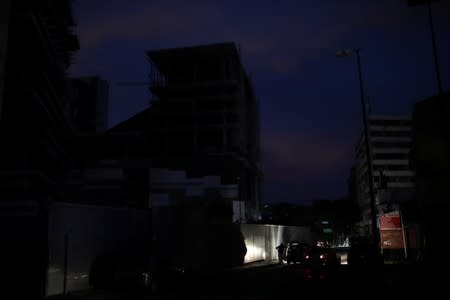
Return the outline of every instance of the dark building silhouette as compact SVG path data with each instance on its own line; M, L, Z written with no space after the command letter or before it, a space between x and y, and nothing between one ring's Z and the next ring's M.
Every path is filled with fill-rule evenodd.
M260 184L262 175L260 167L258 105L249 80L243 70L237 50L232 43L155 51L147 53L164 75L166 63L171 62L171 80L150 82L153 97L151 107L104 132L99 132L93 125L93 120L102 120L101 116L92 114L100 102L97 91L98 79L74 79L69 85L72 97L71 112L80 112L79 108L86 103L90 103L80 121L74 115L74 124L79 130L67 142L75 151L75 161L65 184L65 201L81 204L98 205L144 209L151 209L153 239L151 255L159 264L176 264L203 270L242 263L246 251L223 253L221 260L216 259L217 252L208 252L210 248L225 249L222 244L225 238L217 235L221 231L230 238L238 249L243 243L239 229L231 223L250 222L255 221L259 215ZM196 69L203 70L200 77L191 77Z
M107 81L96 76L89 77L71 78L67 80L67 92L68 98L67 109L70 117L73 121L76 128L79 133L100 133L106 131L108 127L108 100L109 86Z
M189 165L186 172L201 176L210 175L220 175L221 183L238 186L238 199L233 199L239 208L241 219L256 220L258 216L261 174L259 139L259 127L258 102L249 79L243 68L238 51L233 43L211 45L152 51L147 53L152 65L151 84L150 88L155 97L152 101L152 110L154 114L151 119L156 126L150 126L155 138L155 144L163 145L159 156L183 156ZM208 161L202 161L205 157Z
M76 150L74 165L67 177L64 188L65 194L65 201L82 204L124 207L148 208L149 166L149 159L141 154L150 148L140 135L124 133L101 133L99 134L85 134L74 136L69 143Z
M234 209L235 221L241 222L257 220L259 213L260 187L262 176L260 161L259 136L258 102L254 94L250 81L243 68L238 51L233 43L208 45L152 51L147 53L152 65L150 89L152 94L151 108L144 111L116 126L109 131L114 133L137 132L145 137L151 145L147 154L151 161L150 200L168 205L182 204L188 199L210 198Z
M72 229L72 243L85 244L87 249L101 246L90 240L83 240L82 231L88 228L74 222L74 217L85 212L94 224L96 214L107 220L112 208L138 208L132 212L141 217L148 214L154 226L148 225L141 231L151 233L136 237L136 245L143 245L139 252L151 255L160 262L170 258L188 265L210 268L242 264L246 250L239 228L231 223L256 221L259 215L260 184L262 179L260 162L258 104L249 79L245 73L236 47L229 43L147 52L153 64L151 90L154 97L150 108L107 131L108 84L98 77L66 78L66 72L73 54L79 47L77 37L70 31L74 25L69 1L16 1L2 6L2 13L8 16L1 25L0 32L7 33L7 43L0 44L1 99L0 133L2 141L0 161L0 199L2 238L5 242L2 248L4 271L9 277L6 282L19 298L44 298L48 279L59 291L61 272L61 237ZM211 265L214 257L204 258L209 248L216 246L225 251L222 258ZM81 251L72 254L85 268L93 254ZM223 241L217 231L231 239L226 248L218 246ZM94 234L110 234L104 225ZM129 222L122 235L137 223ZM126 212L120 209L121 217L126 218ZM224 249L234 249L233 256ZM60 272L51 277L47 272ZM191 248L193 240L198 248ZM151 246L150 240L158 240ZM181 247L167 247L175 244Z
M67 111L72 121L75 133L66 141L73 151L74 162L65 182L64 190L65 194L64 201L81 204L123 207L148 208L149 161L150 145L142 135L136 132L112 132L107 130L108 116L108 82L96 76L67 79L66 83L68 99Z
M61 196L61 182L72 163L71 151L66 147L65 139L74 131L65 112L66 99L65 94L65 73L71 62L72 54L79 49L78 38L71 32L74 25L71 10L71 1L58 0L48 1L19 1L2 1L0 28L1 37L0 50L0 99L0 136L1 140L0 161L0 202L2 250L1 261L3 272L7 277L1 284L8 289L3 291L4 295L11 295L21 299L39 299L45 295L45 275L47 268L48 253L47 232L47 204Z
M347 191L348 199L353 203L356 205L357 205L358 193L357 176L356 171L356 167L354 166L353 165L350 169L350 173L347 179Z
M419 253L419 258L423 257L431 265L442 267L443 262L448 265L447 261L441 261L442 246L447 243L448 227L447 221L450 210L450 205L448 201L450 197L450 152L449 143L450 123L449 119L450 111L450 93L447 92L439 96L435 96L416 103L413 110L413 130L412 149L410 159L412 168L416 171L416 198L419 209L420 225L422 235L409 237L415 239L418 246L425 245L424 253Z

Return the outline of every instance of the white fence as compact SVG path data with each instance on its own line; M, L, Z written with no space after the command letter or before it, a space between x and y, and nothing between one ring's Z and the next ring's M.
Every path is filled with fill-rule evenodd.
M247 250L247 252L243 263L247 263L264 260L269 261L278 259L276 248L282 242L286 244L291 241L297 241L311 244L313 241L313 237L309 228L307 227L288 226L276 225L254 224L241 224L241 230Z
M147 244L150 236L150 223L151 219L148 211L136 209L104 207L63 203L53 203L49 209L49 266L47 276L47 295L61 294L64 289L64 278L65 258L67 254L67 291L75 291L89 288L89 275L92 264L97 256L109 253L131 253L136 256L144 257L148 248ZM65 239L67 234L67 252Z

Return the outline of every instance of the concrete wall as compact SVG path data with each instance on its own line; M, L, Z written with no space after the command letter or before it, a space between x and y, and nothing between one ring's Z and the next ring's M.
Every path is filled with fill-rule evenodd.
M1 281L2 293L7 299L9 295L14 295L13 299L42 299L45 294L45 275L47 267L47 220L46 205L47 199L35 197L33 199L26 196L11 196L2 194L3 190L0 189L0 262L2 273Z
M276 248L281 242L286 244L291 241L297 241L311 244L314 242L314 238L309 228L305 227L258 224L241 224L241 230L247 248L247 252L243 263L247 263L264 260L269 261L278 259Z
M63 293L64 258L65 254L65 234L68 233L67 270L67 291L83 290L89 287L89 277L90 269L94 260L97 256L114 254L129 255L143 259L148 253L148 243L150 235L150 222L149 211L125 208L116 208L60 203L53 203L49 209L49 266L47 280L47 294L51 295Z
M277 259L276 246L282 242L286 243L294 240L311 244L314 240L309 228L301 227L257 224L223 224L198 222L199 218L182 223L169 221L178 219L166 208L155 206L153 223L150 210L105 207L62 203L54 203L49 206L48 221L49 267L47 274L47 295L62 294L64 287L65 236L67 235L68 244L67 251L67 292L89 288L90 273L93 262L98 256L113 255L123 255L137 259L139 264L145 268L151 250L156 260L186 267L194 271L208 272L227 267L263 260L269 261ZM150 243L153 234L153 250L150 249Z

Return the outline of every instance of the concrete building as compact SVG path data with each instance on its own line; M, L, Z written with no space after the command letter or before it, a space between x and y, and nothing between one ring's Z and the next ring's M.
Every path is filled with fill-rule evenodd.
M97 76L87 77L71 78L67 80L67 95L68 93L67 110L70 118L74 123L77 132L82 134L91 133L101 133L106 131L108 127L108 107L109 85L107 81L102 79Z
M122 133L106 132L102 133L82 134L74 135L67 143L76 153L74 154L75 160L64 184L64 201L81 204L121 207L148 208L149 168L149 157L144 155L149 151L149 145L143 137L136 133L126 132Z
M232 43L217 44L151 51L147 52L152 67L150 87L152 94L151 107L114 127L108 132L139 132L151 145L147 154L151 162L151 172L150 197L171 205L182 204L190 199L211 198L234 210L234 220L243 222L257 220L259 216L260 189L262 177L260 161L258 105L249 77L245 73L236 46Z
M411 117L403 116L370 115L368 119L369 126L370 146L370 151L372 158L375 196L377 211L377 215L390 211L397 210L404 204L412 201L414 197L415 181L415 175L410 166L409 161L409 153L411 149L411 140L412 122ZM364 235L370 232L371 217L369 188L368 167L365 148L364 136L362 134L356 146L356 159L355 168L357 195L357 203L362 213L359 225L360 233Z
M77 37L71 32L74 25L71 10L71 1L59 0L31 1L0 1L0 137L1 141L0 154L0 235L2 240L1 263L4 274L8 274L3 281L4 295L12 295L18 299L39 299L45 296L45 276L48 265L48 203L61 198L61 182L72 161L70 150L65 146L64 137L70 136L72 132L70 120L65 117L65 73L71 62L72 55L79 49Z
M435 96L418 102L413 107L413 126L411 164L416 173L416 198L419 209L419 217L420 233L417 239L418 247L424 246L423 258L431 266L443 268L448 265L448 261L442 259L442 246L447 244L448 228L448 217L450 213L450 150L449 146L450 120L450 95L448 91L439 96Z
M152 104L152 115L150 128L155 144L161 147L157 156L184 157L188 165L186 171L193 176L220 176L222 184L239 186L235 207L245 206L245 215L247 220L256 220L259 214L260 185L262 177L260 161L259 128L259 112L258 101L255 95L249 78L243 68L238 50L233 43L223 43L210 45L151 51L147 53L152 66L151 80ZM205 157L209 162L204 161Z
M242 235L236 223L254 222L259 215L260 184L262 177L260 164L259 139L258 103L254 95L249 79L243 70L236 47L231 43L154 51L147 52L153 65L152 78L160 78L151 82L152 100L151 107L102 133L93 132L93 127L86 132L75 135L67 142L77 153L75 163L65 187L65 201L81 204L134 208L147 212L151 217L151 256L158 261L184 265L192 269L203 270L243 263L245 252ZM216 251L221 251L220 260L212 258L220 255ZM193 70L197 70L196 77L191 77ZM210 252L211 247L217 250Z

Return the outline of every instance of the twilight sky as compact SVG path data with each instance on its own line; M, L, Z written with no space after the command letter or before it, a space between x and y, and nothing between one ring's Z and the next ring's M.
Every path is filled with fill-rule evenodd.
M144 52L148 50L232 41L240 45L244 65L252 80L256 94L260 100L261 140L265 176L262 203L282 202L307 203L316 198L337 198L346 195L349 172L354 156L354 147L362 122L356 61L356 57L335 58L336 49L362 47L361 57L366 95L370 97L372 112L378 114L410 114L413 102L437 94L430 33L426 7L407 7L407 0L322 0L313 1L293 0L230 0L226 1L204 0L75 0L74 11L81 48L70 71L73 76L99 75L110 82L110 126L115 125L147 107L150 96L146 86L120 87L114 84L121 81L147 81L150 68ZM442 81L445 91L450 88L450 1L442 0L432 6Z

